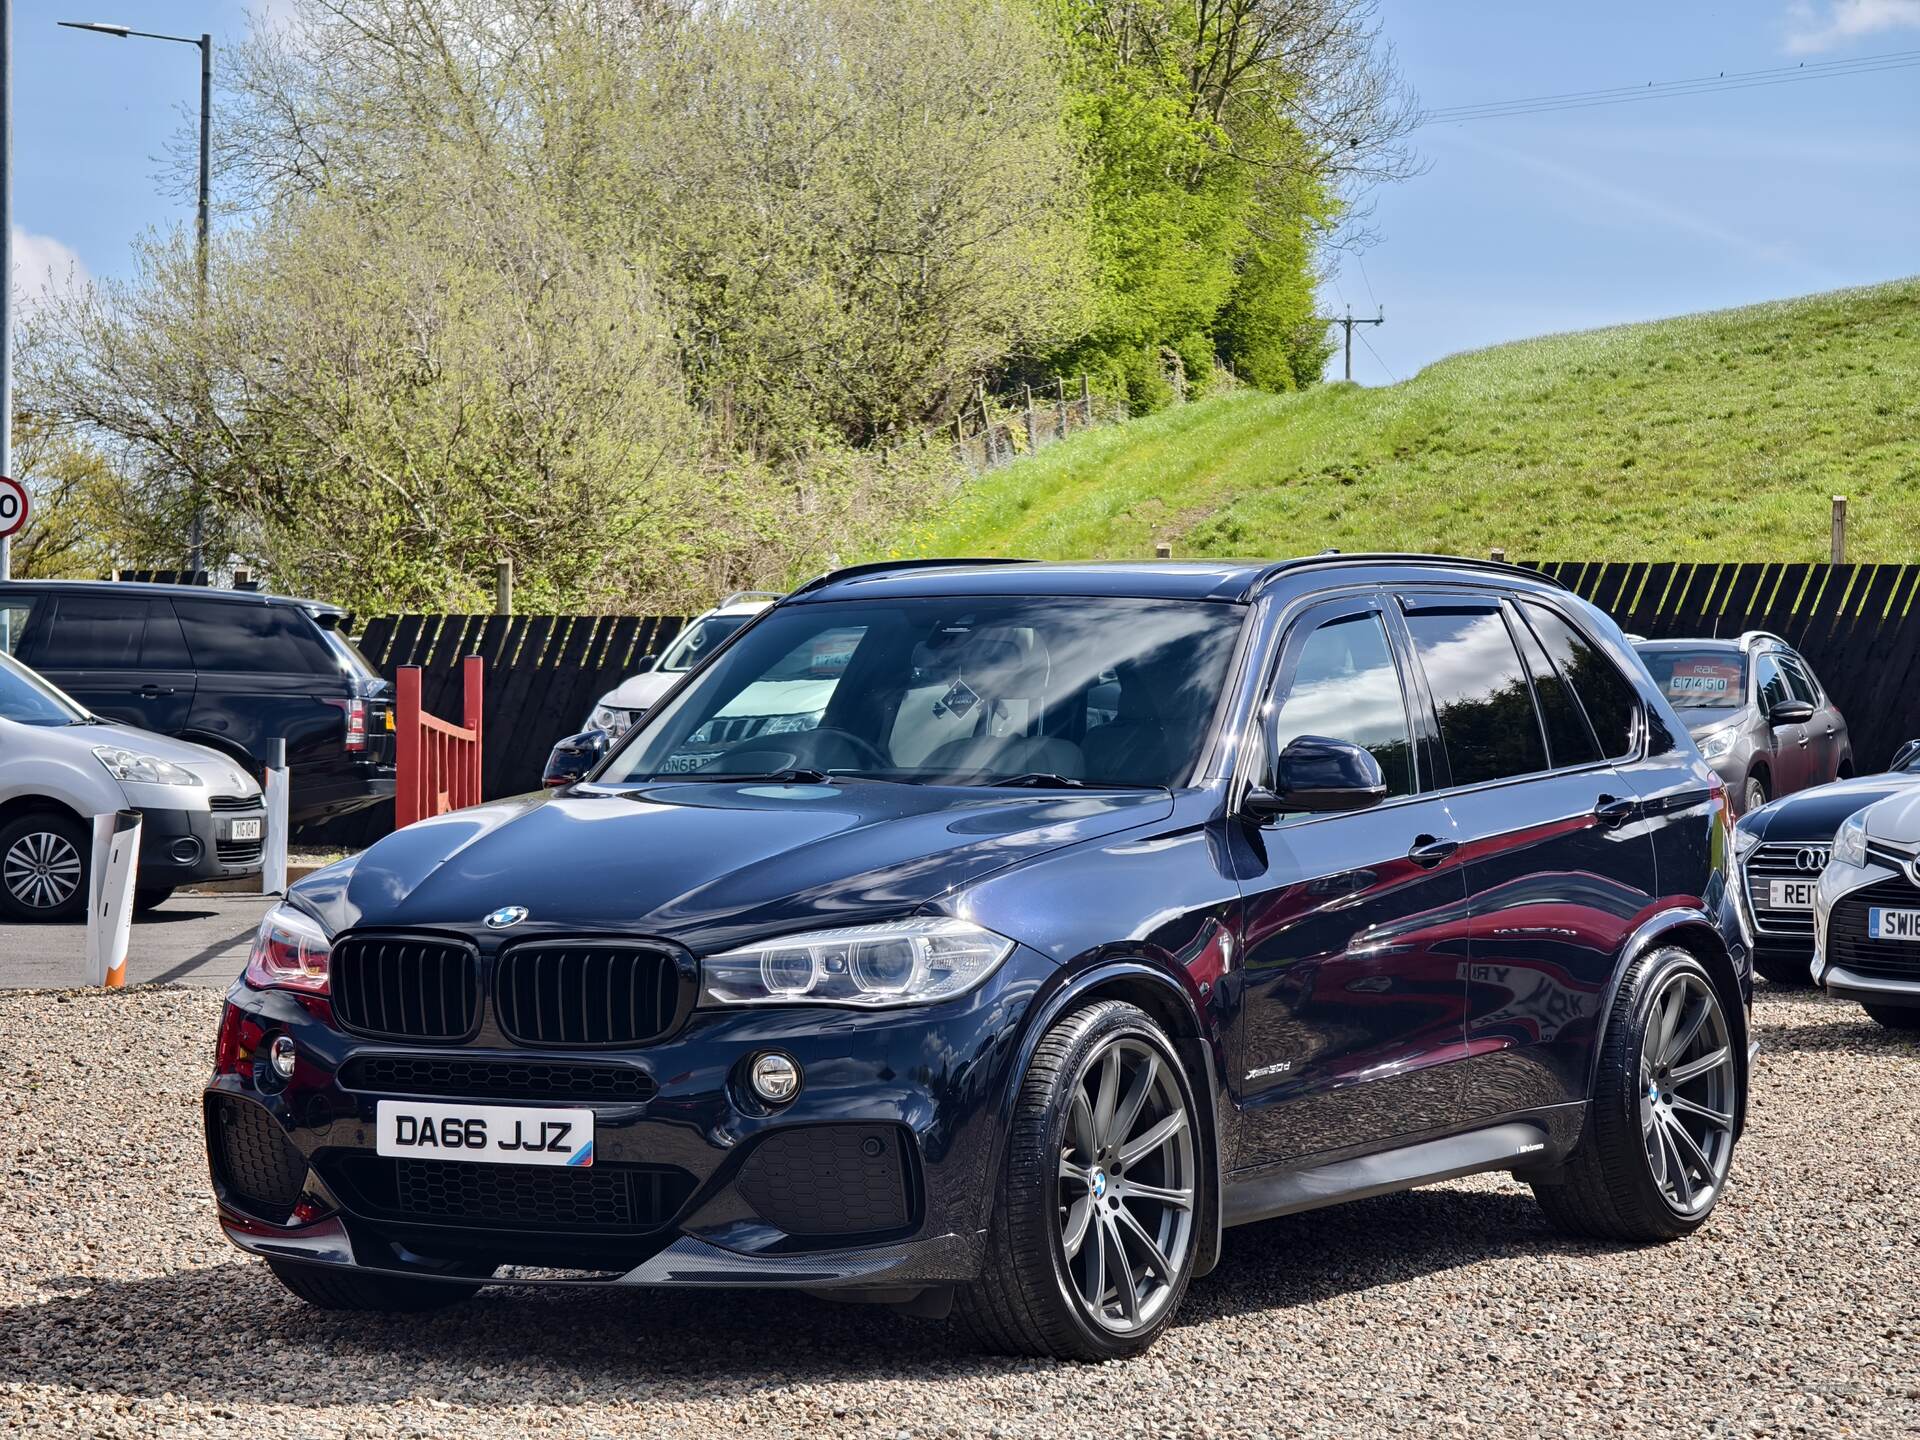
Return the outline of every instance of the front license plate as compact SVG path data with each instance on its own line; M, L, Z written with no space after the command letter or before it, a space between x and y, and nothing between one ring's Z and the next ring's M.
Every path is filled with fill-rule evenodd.
M227 838L234 841L248 841L260 839L262 835L263 821L257 817L250 819L240 819L229 822Z
M1897 909L1870 907L1868 914L1868 935L1870 939L1898 941L1920 941L1920 909Z
M1819 882L1812 880L1774 880L1769 883L1769 907L1777 909L1811 909L1814 905Z
M586 1109L554 1109L380 1100L376 1113L376 1152L383 1157L433 1158L488 1163L585 1167L593 1164L593 1111Z

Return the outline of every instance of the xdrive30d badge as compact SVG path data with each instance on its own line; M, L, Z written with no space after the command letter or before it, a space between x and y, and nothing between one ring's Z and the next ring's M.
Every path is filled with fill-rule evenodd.
M1269 564L904 563L844 569L764 609L658 701L608 756L546 793L491 803L415 825L302 882L264 919L244 977L230 989L205 1107L213 1180L226 1233L308 1302L347 1309L428 1309L497 1279L641 1286L784 1286L959 1318L990 1348L1092 1360L1142 1351L1220 1258L1223 1227L1473 1172L1513 1171L1566 1231L1625 1240L1671 1240L1703 1224L1724 1187L1746 1106L1749 954L1729 876L1730 816L1724 789L1610 620L1548 580L1503 565L1403 556L1332 556ZM715 745L716 718L768 676L808 678L814 708Z

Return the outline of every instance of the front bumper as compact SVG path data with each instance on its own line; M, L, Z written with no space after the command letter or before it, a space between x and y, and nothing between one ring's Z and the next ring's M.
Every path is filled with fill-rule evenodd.
M1815 914L1814 945L1810 971L1813 982L1834 998L1875 1005L1920 1008L1920 976L1909 978L1881 973L1865 973L1835 960L1828 944L1834 906L1854 893L1892 882L1903 882L1900 872L1871 860L1863 867L1830 864L1822 874Z
M142 807L141 841L136 880L141 887L172 887L194 882L250 877L261 873L265 832L265 806L258 804L245 809L195 810ZM234 823L246 821L258 823L258 839L234 841Z
M533 1052L494 1045L403 1046L359 1040L335 1028L327 1000L235 985L227 997L259 1055L275 1034L290 1034L299 1050L294 1075L280 1091L257 1062L217 1073L205 1090L210 1162L222 1227L236 1246L262 1257L471 1284L488 1283L502 1267L540 1267L544 1274L512 1274L512 1282L868 1289L903 1295L978 1275L1019 1035L1052 961L1018 948L993 978L973 994L929 1009L867 1013L803 1008L696 1013L674 1037L649 1047L623 1051ZM591 1171L379 1158L374 1144L377 1103L407 1095L363 1084L367 1058L612 1068L643 1076L654 1089L644 1100L531 1100L545 1107L590 1102L596 1118ZM770 1048L794 1057L805 1079L798 1098L770 1114L739 1085L750 1057ZM484 1207L498 1205L504 1170L516 1195L568 1196L533 1219L450 1206L422 1211L418 1196L485 1191ZM283 1144L289 1185L269 1204L246 1192L261 1188L235 1165L268 1144ZM417 1098L456 1104L460 1097L415 1091ZM492 1089L474 1104L513 1103Z

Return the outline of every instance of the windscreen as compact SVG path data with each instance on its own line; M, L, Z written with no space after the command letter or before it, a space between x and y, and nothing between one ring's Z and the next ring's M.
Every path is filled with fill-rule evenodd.
M0 654L0 718L34 726L61 726L82 723L88 719L87 713L33 672L4 654Z
M1733 647L1687 648L1645 647L1640 652L1660 692L1677 711L1733 710L1746 704L1746 656Z
M795 769L912 783L973 785L1009 782L1159 787L1186 783L1211 728L1245 611L1216 603L1070 597L925 597L888 602L795 604L771 613L714 661L676 700L650 717L598 778L602 784L675 777L761 776Z

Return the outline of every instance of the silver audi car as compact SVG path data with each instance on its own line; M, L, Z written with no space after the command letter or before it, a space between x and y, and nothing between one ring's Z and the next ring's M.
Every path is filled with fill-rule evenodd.
M1860 1002L1870 1017L1892 1030L1920 1030L1920 790L1892 795L1847 817L1835 836L1830 861L1821 876L1815 900L1815 950L1811 977L1831 995Z

